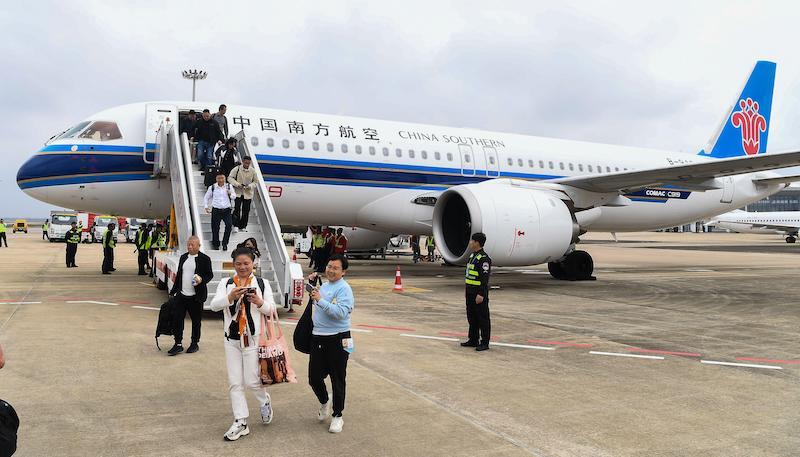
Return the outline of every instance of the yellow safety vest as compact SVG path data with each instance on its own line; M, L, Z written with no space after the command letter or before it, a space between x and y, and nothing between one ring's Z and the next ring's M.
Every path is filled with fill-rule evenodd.
M143 239L143 230L139 230L138 234L137 235L137 247L141 250L149 250L151 246L152 242L152 236L149 232L147 238L143 243L142 237Z
M113 233L111 230L107 230L106 234L104 236L102 241L102 245L104 248L109 247L113 249L116 245L116 243L114 239Z
M476 265L484 256L481 254L471 253L466 267L465 282L468 285L477 286L481 286L482 284L479 278L479 272L476 267Z
M312 238L312 246L315 248L323 248L325 245L325 238L320 234L314 234Z
M156 241L153 245L154 248L159 249L165 249L166 247L166 239L167 237L166 232L160 232L157 237Z
M0 223L0 233L5 233L7 229L5 224L4 223Z
M79 244L81 239L81 231L77 229L73 230L74 229L71 229L67 232L66 237L66 242L72 244Z

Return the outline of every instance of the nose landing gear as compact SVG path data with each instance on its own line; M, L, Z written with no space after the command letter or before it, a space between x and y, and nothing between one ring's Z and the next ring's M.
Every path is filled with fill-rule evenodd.
M593 275L593 260L590 254L585 251L575 250L567 255L561 260L557 262L552 262L548 263L548 270L555 279L575 281L592 280L597 280Z
M796 242L796 236L790 235L788 235L785 239L786 242L791 244Z

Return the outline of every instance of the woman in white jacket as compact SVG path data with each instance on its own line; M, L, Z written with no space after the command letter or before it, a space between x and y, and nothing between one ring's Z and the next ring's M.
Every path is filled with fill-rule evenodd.
M247 422L249 415L245 394L245 388L249 388L259 402L262 421L266 425L272 421L273 415L270 396L262 385L259 377L258 340L261 330L261 314L268 315L276 308L269 283L261 280L253 275L254 252L247 248L237 248L232 255L236 274L230 278L222 278L211 304L211 309L215 311L224 310L224 321L225 339L224 344L228 373L230 397L235 421L223 437L231 442L249 433Z

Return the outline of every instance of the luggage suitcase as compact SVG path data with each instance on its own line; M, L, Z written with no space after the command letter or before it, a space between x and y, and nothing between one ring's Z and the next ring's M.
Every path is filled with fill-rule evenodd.
M216 183L216 175L220 171L219 167L215 166L207 166L204 170L204 184L206 188Z
M161 305L157 325L155 337L158 350L161 350L157 340L160 335L173 335L173 317L174 309L173 298L170 298L169 300Z

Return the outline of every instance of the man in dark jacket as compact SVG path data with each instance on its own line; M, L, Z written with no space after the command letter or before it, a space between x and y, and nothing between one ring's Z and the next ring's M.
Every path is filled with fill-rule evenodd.
M212 262L209 256L200 252L200 240L195 236L191 236L187 242L187 252L180 257L179 264L174 284L170 292L174 308L173 333L175 340L175 345L167 352L171 357L183 351L182 341L185 315L188 310L192 323L191 343L186 353L193 353L199 350L198 344L200 337L203 306L207 298L207 285L213 278Z
M233 168L235 168L236 164L237 140L233 138L230 138L226 141L225 146L219 148L215 153L216 162L222 172L226 177L229 176Z
M466 289L466 310L469 327L467 341L460 344L465 347L475 347L477 351L483 351L489 349L491 324L490 323L489 300L489 283L492 261L483 248L486 241L486 235L482 233L476 233L471 236L469 248L472 252L468 258L465 277Z
M212 165L214 151L214 147L222 141L222 134L219 128L219 124L211 118L211 115L208 109L204 109L201 118L195 123L195 133L194 138L198 141L197 150L197 155L201 168Z

